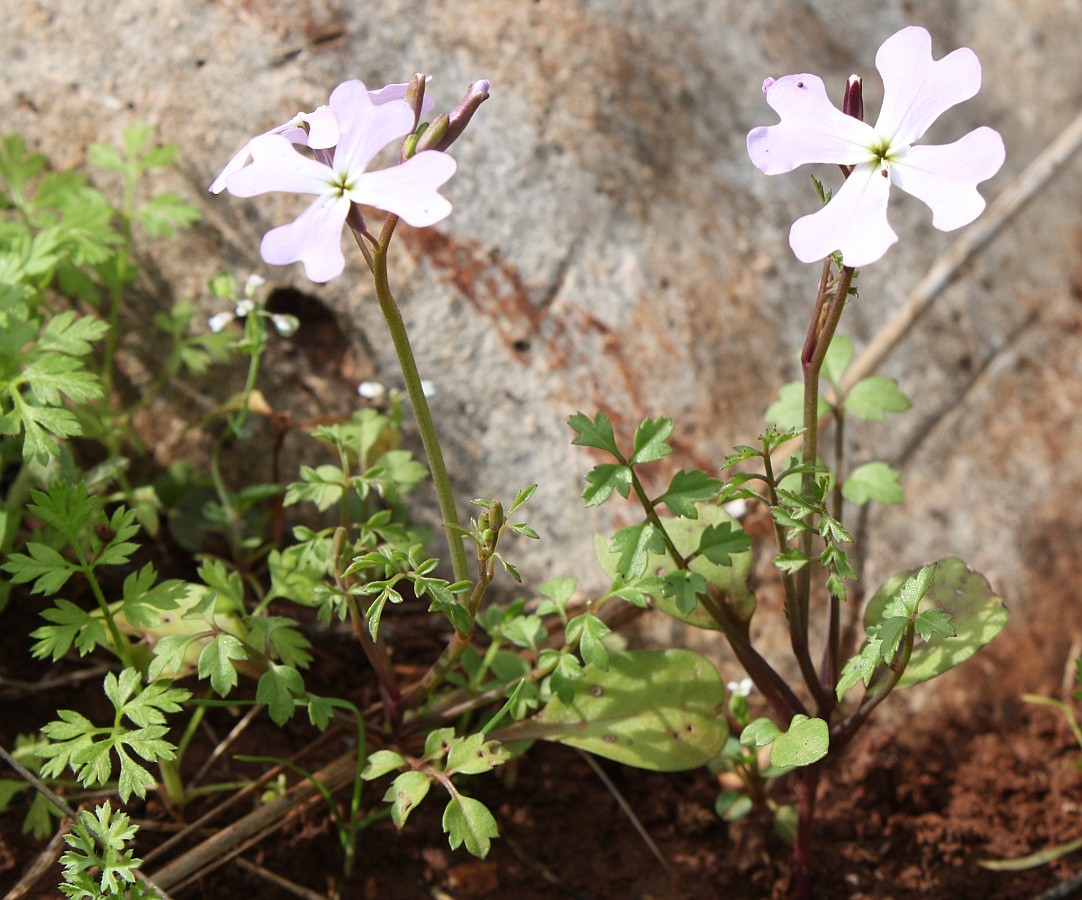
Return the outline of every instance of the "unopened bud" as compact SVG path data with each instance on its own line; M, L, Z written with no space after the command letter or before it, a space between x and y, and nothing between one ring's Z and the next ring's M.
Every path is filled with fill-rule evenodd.
M423 73L415 73L408 83L405 95L405 99L414 113L414 125L411 131L415 129L420 120L421 112L425 93L426 77Z
M446 114L442 114L424 128L416 142L414 152L418 153L427 150L436 149L447 134L451 118Z
M843 113L858 120L863 122L862 78L854 74L849 77L845 91L842 108Z
M443 151L449 148L464 130L481 104L489 97L490 82L486 80L481 80L470 84L464 97L450 114L446 133L438 144L430 148Z

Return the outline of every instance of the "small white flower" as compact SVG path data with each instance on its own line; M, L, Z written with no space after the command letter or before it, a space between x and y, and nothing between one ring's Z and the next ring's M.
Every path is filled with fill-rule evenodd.
M253 274L248 277L245 284L244 293L247 298L251 299L259 288L266 283L267 280L257 274Z
M222 331L235 317L233 313L227 311L214 314L208 321L208 326L211 332L218 333Z
M386 388L381 383L372 381L366 381L359 384L357 392L361 397L371 400L378 400L383 398L386 394Z
M270 318L275 328L280 335L285 338L289 338L293 336L299 328L299 320L295 316L283 314L271 314Z
M421 380L421 387L423 395L427 398L431 398L435 396L437 392L434 383L428 380Z
M255 302L249 299L245 299L237 302L235 309L235 316L238 318L244 318L253 312L255 308Z
M746 677L737 682L727 682L727 689L733 696L746 698L751 694L753 687L753 682L751 678Z

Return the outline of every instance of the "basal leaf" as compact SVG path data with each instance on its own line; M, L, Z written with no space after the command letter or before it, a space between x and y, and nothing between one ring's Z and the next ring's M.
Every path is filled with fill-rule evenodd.
M996 595L985 578L970 569L959 558L950 558L937 562L927 590L920 602L923 608L917 618L934 609L951 616L950 623L957 633L953 636L939 633L933 624L943 624L939 617L925 618L930 635L916 641L910 661L897 686L903 688L928 680L963 662L996 637L1006 625L1008 614L1001 597ZM879 622L888 603L899 594L906 582L922 571L915 569L894 576L879 589L869 603L865 613L865 627L873 626Z
M771 745L771 766L783 768L812 765L826 756L829 748L829 726L825 720L801 715L795 715L787 732L776 737Z
M721 751L729 732L724 712L725 689L717 670L702 656L687 650L674 649L663 651L633 651L611 654L607 671L588 665L574 682L570 702L555 697L535 717L505 729L500 740L539 739L556 741L629 765L657 771L676 771L704 765Z

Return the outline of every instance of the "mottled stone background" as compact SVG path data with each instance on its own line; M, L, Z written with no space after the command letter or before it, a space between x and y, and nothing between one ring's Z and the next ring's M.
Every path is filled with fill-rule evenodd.
M1053 139L1082 106L1079 0L996 0L882 3L703 0L450 0L440 3L327 0L3 0L4 120L61 167L79 165L86 142L117 139L126 123L144 119L181 146L183 179L162 179L199 203L206 218L192 233L151 249L160 280L128 314L138 323L179 295L216 311L203 286L222 267L301 291L305 326L293 345L276 345L263 389L271 402L305 416L356 404L355 382L371 376L397 384L392 353L360 258L351 259L344 276L323 287L305 282L300 266L269 269L257 257L259 236L300 209L295 198L213 198L204 188L245 138L325 101L334 84L354 77L376 87L427 70L437 102L448 108L474 78L490 78L493 96L454 151L460 168L446 189L456 212L432 230L399 230L391 274L426 376L438 385L434 406L460 497L509 496L526 483L540 482L528 519L545 537L539 546L510 548L530 583L564 573L598 585L591 534L626 522L631 510L616 503L588 516L578 498L592 457L569 444L568 414L605 408L626 438L642 416L671 415L677 422L673 467L714 467L731 445L753 439L779 384L794 378L817 270L793 259L785 240L789 224L814 204L806 174L766 179L746 159L745 134L775 120L759 91L763 76L814 70L840 95L849 72L865 74L866 108L874 119L881 91L872 61L880 41L907 23L929 27L937 56L969 45L984 63L983 91L936 123L928 138L944 143L983 123L1003 132L1008 162L983 192L994 197ZM894 570L956 553L987 574L1015 608L1058 616L1064 642L1080 629L1074 602L1080 579L1082 354L1081 163L1077 158L967 269L883 367L915 400L915 410L890 424L852 429L857 453L885 457L901 468L909 506L873 512L866 526L869 586ZM889 320L929 264L953 239L932 229L926 207L901 196L890 213L901 242L860 278L861 296L842 321L860 349ZM226 393L220 377L156 405L143 425L164 460L191 449L184 417ZM126 360L134 384L156 348L149 328ZM248 452L250 476L266 478L265 458Z

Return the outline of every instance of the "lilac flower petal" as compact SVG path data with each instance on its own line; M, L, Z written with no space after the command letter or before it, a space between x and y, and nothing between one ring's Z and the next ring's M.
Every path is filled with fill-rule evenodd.
M841 250L845 266L861 267L879 260L898 239L888 223L886 215L890 184L889 178L883 177L883 171L876 163L865 163L856 167L839 190L822 209L795 222L790 231L790 245L798 259L806 263L819 261L835 251Z
M268 264L281 265L302 261L308 279L319 284L340 275L345 265L341 247L341 233L349 207L349 199L343 196L319 197L293 222L273 229L265 234L261 244L261 255Z
M931 36L924 28L913 26L901 30L886 40L877 51L876 64L884 82L884 100L875 129L878 134L895 146L907 145L920 138L931 124L947 109L974 96L981 86L981 67L976 55L969 48L959 48L937 62L931 58Z
M451 205L436 189L449 179L456 171L456 161L451 157L438 151L423 151L400 165L360 175L349 197L355 202L362 203L397 214L412 227L430 226L448 216L452 210Z
M272 134L254 138L249 146L252 157L252 163L236 172L227 180L226 186L230 193L239 197L249 197L268 192L290 192L316 194L326 191L333 174L328 167L297 152L292 143L282 136Z
M985 126L971 132L952 144L938 146L924 145L911 147L891 165L891 181L901 189L920 199L932 209L934 226L943 231L950 231L973 222L985 208L985 201L977 191L977 185L991 177L999 170L1005 159L1004 143L999 133Z
M404 100L389 100L378 105L374 104L362 82L354 80L340 84L331 94L330 105L340 126L340 139L335 151L334 166L337 171L360 171L367 167L376 154L391 142L404 136L413 128L414 112Z
M339 141L339 127L337 119L329 106L321 106L311 113L306 114L305 120L309 127L305 138L301 140L294 140L293 143L305 143L312 149L328 149L334 147Z
M316 148L333 147L338 141L338 125L329 107L321 107L311 113L299 113L292 119L248 141L231 159L209 188L210 192L217 194L226 188L229 177L247 164L251 158L251 146L253 141L268 135L280 135L294 144L304 144ZM304 122L308 122L311 134L300 125Z
M842 113L829 101L822 79L810 74L798 74L776 79L766 90L767 103L782 117L779 125L755 128L748 134L747 147L752 161L764 174L771 175L788 172L805 163L833 163L851 165L868 160L875 136L870 126Z
M379 105L392 100L404 100L410 83L397 83L388 85L382 88L368 91L372 104ZM422 101L420 114L422 118L430 112L435 105L434 100L426 93ZM428 75L425 80L426 86L432 77Z

